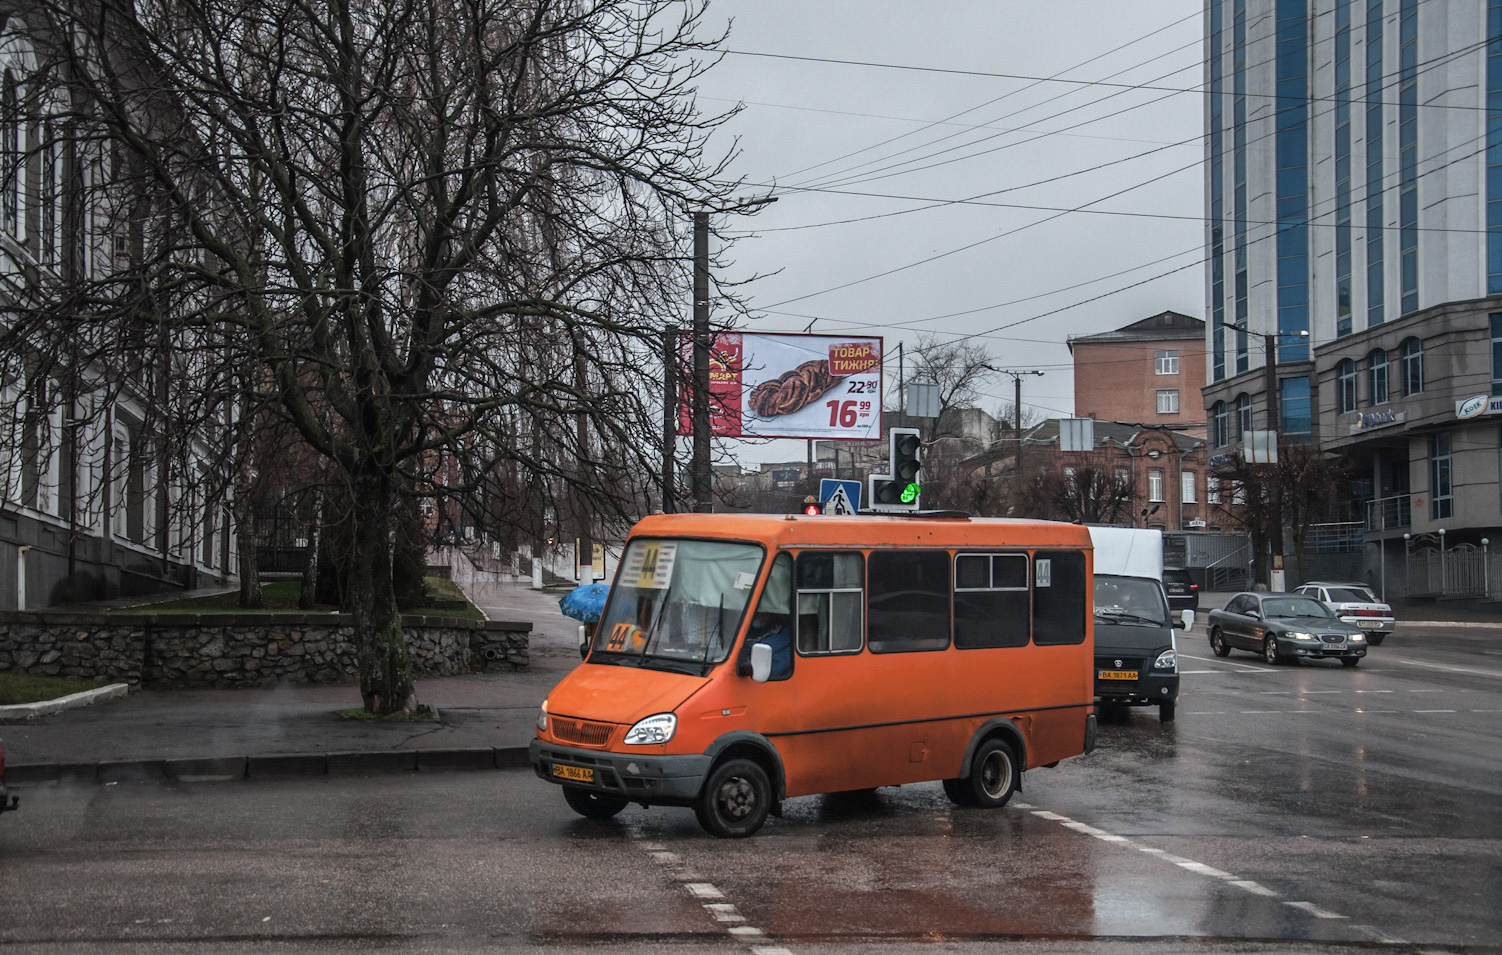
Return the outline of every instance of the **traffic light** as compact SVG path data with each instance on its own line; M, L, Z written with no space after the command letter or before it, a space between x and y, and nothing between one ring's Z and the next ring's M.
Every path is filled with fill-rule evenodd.
M908 511L919 509L921 489L922 449L920 434L917 429L893 428L889 430L889 474L871 474L869 481L869 498L873 510Z
M811 496L806 498L803 507L803 512L805 516L817 516L823 514L823 505Z

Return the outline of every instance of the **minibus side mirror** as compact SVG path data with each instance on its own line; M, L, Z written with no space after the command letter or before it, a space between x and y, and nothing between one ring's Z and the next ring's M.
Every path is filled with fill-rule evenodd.
M589 648L589 642L588 627L584 624L580 624L578 629L579 643L579 650L581 658L587 657Z
M1193 610L1185 609L1180 613L1180 629L1191 630L1195 619L1195 614Z
M773 650L770 645L763 643L756 643L751 646L751 676L754 681L760 683L767 682L771 675L773 658Z

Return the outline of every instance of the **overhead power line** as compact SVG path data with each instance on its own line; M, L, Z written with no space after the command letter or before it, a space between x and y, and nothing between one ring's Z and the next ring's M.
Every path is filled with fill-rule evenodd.
M831 287L774 303L765 308L770 309L815 297L881 278L944 258L1004 238L1075 212L1085 211L1089 207L1158 181L1185 170L1200 167L1200 161L1195 162L1128 187L1073 208L1059 209L1053 214L1023 225L929 257ZM1415 76L1421 74L1464 52L1453 51L1418 66ZM1277 133L1275 129L1252 140L1249 145L1269 139ZM1393 74L1385 85L1390 85L1401 80L1400 74ZM1333 111L1334 107L1312 118L1311 122ZM764 183L763 188L777 188ZM1421 176L1435 170L1426 170ZM784 187L791 191L796 191L791 187Z

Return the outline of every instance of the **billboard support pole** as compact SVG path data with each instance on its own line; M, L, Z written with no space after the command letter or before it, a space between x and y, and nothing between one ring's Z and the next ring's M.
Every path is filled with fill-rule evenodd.
M694 511L707 513L712 510L710 410L709 311L709 215L707 211L697 211L693 214L694 228L693 306L693 449L691 469Z

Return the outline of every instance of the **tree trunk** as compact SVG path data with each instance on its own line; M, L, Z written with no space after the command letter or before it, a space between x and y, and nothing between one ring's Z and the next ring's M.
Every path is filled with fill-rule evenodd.
M232 508L237 531L240 585L239 605L245 609L257 609L264 606L258 568L258 538L252 494L254 482L254 416L246 414L242 411L242 416L236 427L235 467Z
M316 603L320 548L324 516L323 509L323 490L320 486L314 492L313 515L308 533L307 558L304 569L299 597L299 610L311 610Z
M417 703L411 668L394 592L392 572L392 490L390 479L382 475L374 475L355 481L354 520L354 548L348 571L347 594L353 625L363 707L375 716L415 712Z

